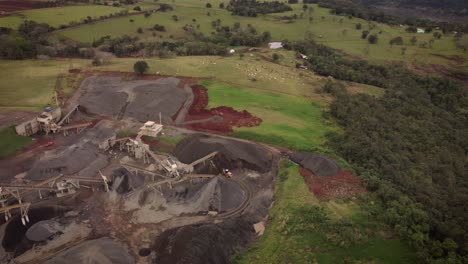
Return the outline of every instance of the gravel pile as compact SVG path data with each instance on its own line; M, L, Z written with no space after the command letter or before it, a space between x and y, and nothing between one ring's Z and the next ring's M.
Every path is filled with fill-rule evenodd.
M339 173L340 169L336 162L330 159L316 154L308 153L301 153L298 152L290 154L290 159L299 164L313 173L318 176L333 176Z
M91 240L84 242L61 253L44 263L51 264L85 263L92 264L108 263L119 264L130 264L135 262L133 258L128 252L125 246L109 238L104 237L99 239Z
M36 242L44 241L50 238L54 235L63 231L63 227L57 222L52 220L43 220L45 221L40 221L34 224L28 229L26 233L26 237L30 240Z
M187 98L188 94L184 90L177 87L180 81L179 79L173 77L156 80L147 80L125 81L118 77L89 77L82 83L81 90L80 105L87 113L116 118L131 118L141 122L149 120L159 120L159 112L161 112L164 122L172 122L171 118L175 115Z
M214 160L219 169L226 168L231 169L247 168L264 173L270 170L271 166L271 155L264 149L256 145L240 141L208 136L201 134L194 134L187 137L177 144L174 154L181 161L185 163L190 163L215 151L220 152Z

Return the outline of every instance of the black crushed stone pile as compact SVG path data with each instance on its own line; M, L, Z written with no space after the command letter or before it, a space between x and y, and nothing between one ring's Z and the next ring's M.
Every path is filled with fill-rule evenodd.
M318 176L334 176L340 171L340 167L336 163L336 162L330 159L317 154L309 153L304 153L296 152L289 155L291 160L299 164L305 168L309 170Z

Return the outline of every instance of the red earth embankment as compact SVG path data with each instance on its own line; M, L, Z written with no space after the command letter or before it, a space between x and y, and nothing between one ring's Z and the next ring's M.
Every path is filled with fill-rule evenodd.
M194 124L186 125L187 128L195 130L202 131L226 134L233 132L233 127L250 127L257 126L263 121L258 117L254 116L245 110L241 111L237 111L230 107L224 106L208 109L206 109L208 102L208 96L207 89L200 85L192 85L191 87L194 94L194 100L188 112L185 121L199 120L211 118L217 116L221 117L219 120L202 122Z
M353 175L351 171L347 170L340 170L336 175L330 176L318 176L314 174L310 171L302 167L301 166L300 172L309 188L310 191L319 198L325 199L342 198L351 198L356 196L360 193L365 192L366 190L361 181L357 176Z

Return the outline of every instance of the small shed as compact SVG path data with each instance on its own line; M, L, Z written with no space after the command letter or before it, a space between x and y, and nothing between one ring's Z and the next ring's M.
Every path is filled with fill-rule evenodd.
M158 124L153 121L147 121L140 129L140 130L139 134L151 137L156 137L162 132L163 126L162 124Z
M421 28L417 28L417 32L418 34L425 33L425 30Z

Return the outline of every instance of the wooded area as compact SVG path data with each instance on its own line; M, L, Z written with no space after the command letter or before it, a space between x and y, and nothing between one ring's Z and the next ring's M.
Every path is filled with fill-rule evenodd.
M386 88L385 96L378 98L362 94L350 95L338 86L325 89L336 96L336 100L332 103L330 113L344 129L344 134L329 134L330 145L343 157L356 166L358 172L366 178L370 189L374 191L380 203L370 209L375 215L394 227L397 232L417 249L421 261L465 261L468 253L468 237L465 230L468 230L468 185L466 151L468 147L468 101L461 85L445 79L418 76L398 66L374 65L364 61L349 60L336 51L310 41L287 43L286 47L294 49L308 55L311 68L318 73L344 80L350 80L374 85Z

